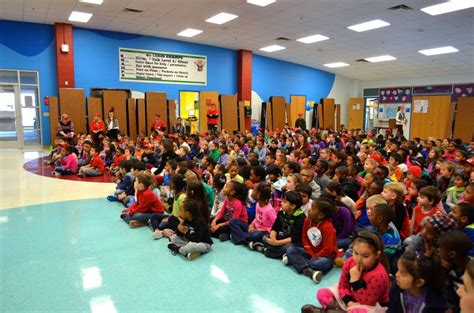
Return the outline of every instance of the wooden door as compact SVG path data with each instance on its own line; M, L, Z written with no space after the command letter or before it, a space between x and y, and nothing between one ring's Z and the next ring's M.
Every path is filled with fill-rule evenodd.
M335 121L334 117L335 107L335 99L329 98L325 98L323 101L323 110L324 128L328 129L326 128L334 129Z
M453 114L453 106L451 103L451 98L450 94L445 96L419 96L413 97L411 124L410 139L417 137L425 139L430 137L441 138L446 138L450 136ZM415 104L416 100L424 100L428 101L428 107L427 112L417 112Z
M271 106L272 118L272 125L274 130L278 128L280 131L285 128L284 127L286 122L286 107L285 98L282 96L274 96L270 97Z
M176 118L177 120L176 111L176 100L167 100L168 110L169 128L170 131L171 129L171 127L176 124Z
M160 92L145 92L145 105L146 113L147 129L147 133L149 133L154 120L155 120L155 115L159 115L161 120L165 121L166 124L167 118L167 104L166 93ZM169 129L166 130L169 131Z
M137 99L137 107L136 107L138 118L138 130L139 134L143 134L145 135L148 133L147 128L148 128L146 116L145 103L145 99ZM151 128L151 123L150 126Z
M129 124L128 135L133 139L137 138L137 118L136 103L136 99L130 98L128 100L128 126Z
M341 127L341 106L340 104L336 104L335 108L336 112L335 111L336 115L335 114L336 121L336 129L340 129Z
M217 91L201 91L199 97L199 123L200 131L207 131L207 110L211 107L205 104L208 102L213 103L215 104L218 111L219 111L219 95ZM219 112L218 130L220 130L220 119L222 115L220 114L223 112Z
M73 122L74 126L75 133L86 133L86 122L84 89L66 88L59 88L59 117L63 114L68 114Z
M474 140L474 120L473 122L474 114L474 97L460 97L458 99L456 113L455 117L454 126L453 139L461 138L463 142L469 142Z
M126 133L128 129L128 123L127 114L128 116L127 107L127 99L128 95L126 91L118 90L103 90L104 117L104 121L107 116L108 118L108 113L113 107L114 111L114 115L117 119L119 123L119 128L122 133Z
M220 103L221 121L222 129L226 129L227 133L232 134L233 132L238 130L238 110L237 95L220 95Z
M265 106L266 117L265 118L266 123L265 128L272 131L274 130L273 123L273 117L272 106L270 102L263 102L262 105Z
M295 123L297 118L298 118L300 113L303 114L303 118L305 118L306 96L296 95L291 95L290 98L289 114L288 119L288 123L290 127L295 127Z
M364 103L364 98L350 98L349 103L349 120L348 129L363 129L364 115L365 110Z

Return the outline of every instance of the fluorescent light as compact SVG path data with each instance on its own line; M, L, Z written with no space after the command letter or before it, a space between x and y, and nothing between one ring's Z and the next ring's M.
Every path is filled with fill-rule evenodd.
M439 4L419 9L422 11L433 16L452 12L469 8L474 7L474 1L470 0L453 0Z
M275 0L247 0L247 3L259 6L264 7L277 1Z
M232 20L236 18L238 18L238 16L233 14L222 12L218 14L207 19L206 18L206 22L217 24L223 24Z
M347 28L357 32L361 32L370 30L383 27L388 26L391 24L389 23L379 19L377 19L371 21L347 27Z
M81 12L76 11L72 11L69 17L69 21L87 23L93 15L94 14Z
M395 60L396 60L396 58L392 56L388 55L384 55L380 56L373 57L367 58L365 58L365 60L373 63L380 62Z
M446 47L441 47L429 49L426 49L418 51L418 52L427 56L442 54L457 52L460 51L454 47L450 46L444 46Z
M313 35L305 37L298 39L297 40L297 41L308 44L317 42L327 40L330 38L319 34L315 34L317 35Z
M92 4L101 5L103 2L103 0L79 0L79 2L83 3L87 3Z
M202 30L192 29L193 28L188 28L177 34L179 36L188 37L192 37L197 35L203 32Z
M282 46L276 45L270 45L272 46L263 47L265 48L260 48L259 50L267 52L273 52L285 49L287 48Z
M324 66L331 68L335 68L349 66L349 64L342 62L334 62L336 63L332 63L324 64Z

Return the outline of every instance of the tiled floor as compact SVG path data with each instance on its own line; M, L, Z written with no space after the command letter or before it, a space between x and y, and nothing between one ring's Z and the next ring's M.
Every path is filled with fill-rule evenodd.
M338 280L339 270L334 270L324 277L321 285L316 285L308 278L297 274L277 260L268 259L256 252L227 243L216 242L211 252L191 262L179 256L173 256L166 247L167 243L165 239L154 241L148 228L131 229L119 219L121 205L106 201L104 196L114 189L114 185L54 180L28 173L23 170L21 162L38 154L22 154L16 151L0 151L2 208L7 210L0 211L0 251L1 255L0 278L0 312L91 312L96 313L143 312L299 312L301 305L315 302L316 289L334 284Z

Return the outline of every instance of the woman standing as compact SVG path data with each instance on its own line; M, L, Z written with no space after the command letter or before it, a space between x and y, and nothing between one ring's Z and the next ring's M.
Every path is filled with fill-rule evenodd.
M114 110L115 109L111 108L108 113L108 116L109 117L105 118L105 122L107 129L107 136L112 140L116 140L118 135L120 132L119 127L119 123L117 118L115 118L114 114Z
M67 114L62 114L60 119L58 123L58 130L57 135L65 137L69 143L74 139L74 135L75 135L73 122Z
M403 111L403 107L401 106L400 105L397 109L396 117L397 135L398 137L402 137L403 135L403 127L407 122L406 116L405 115Z

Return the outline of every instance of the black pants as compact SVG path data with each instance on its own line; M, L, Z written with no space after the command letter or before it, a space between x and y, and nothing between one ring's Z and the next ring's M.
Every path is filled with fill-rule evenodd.
M399 133L402 137L403 135L403 125L396 125L397 127L397 137L398 135Z
M120 131L121 130L116 129L112 129L107 132L107 137L108 137L112 140L117 140L117 136L119 135Z
M208 124L208 131L213 134L215 134L217 131L217 124Z

